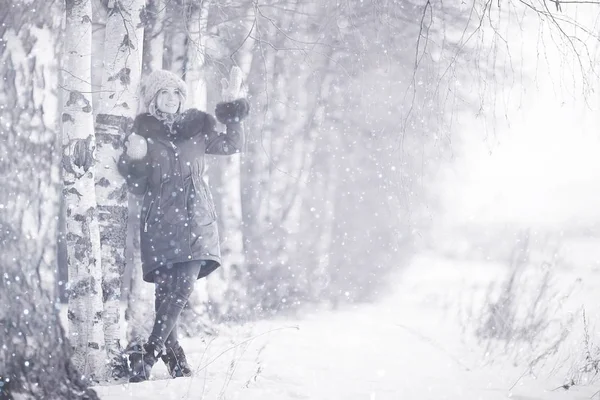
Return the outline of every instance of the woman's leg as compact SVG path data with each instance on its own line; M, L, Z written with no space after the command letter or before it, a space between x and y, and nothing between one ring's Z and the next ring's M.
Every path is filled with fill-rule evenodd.
M165 274L165 278L158 278L156 287L157 295L155 306L157 305L155 323L148 342L162 349L168 340L172 344L177 341L176 335L177 331L173 332L183 308L186 304L194 288L194 286L201 268L201 261L191 261L186 263L175 264L172 268L161 271L159 277Z
M148 342L140 346L134 347L134 351L130 355L129 359L131 367L131 371L130 382L140 382L149 379L152 368L161 352L163 346L154 344ZM169 289L172 285L172 282L174 278L172 269L163 268L155 276L155 312L159 310L161 306L167 302L169 294ZM155 319L154 325L160 323L159 319Z
M174 287L174 278L175 272L173 268L163 268L155 277L155 315L158 315L160 307L167 301L170 295L171 287ZM175 326L165 340L165 347L172 347L177 341L177 326Z

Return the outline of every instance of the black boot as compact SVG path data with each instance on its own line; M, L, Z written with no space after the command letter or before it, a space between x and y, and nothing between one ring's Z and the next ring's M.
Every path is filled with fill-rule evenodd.
M182 377L188 377L192 375L192 370L190 366L187 361L185 354L181 346L177 343L174 347L167 347L165 353L161 357L161 358L167 367L169 373L173 378Z
M131 373L129 381L133 383L137 382L141 382L149 379L152 367L156 362L162 352L158 347L149 343L147 343L142 346L136 345L131 348L129 357Z

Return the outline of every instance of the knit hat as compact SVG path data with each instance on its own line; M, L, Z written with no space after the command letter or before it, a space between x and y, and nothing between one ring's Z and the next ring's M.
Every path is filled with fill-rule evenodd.
M140 90L141 98L146 109L149 109L150 105L160 90L169 87L173 87L179 90L182 97L182 106L186 99L187 95L187 88L185 82L175 74L166 70L158 70L154 71L141 81L141 86Z

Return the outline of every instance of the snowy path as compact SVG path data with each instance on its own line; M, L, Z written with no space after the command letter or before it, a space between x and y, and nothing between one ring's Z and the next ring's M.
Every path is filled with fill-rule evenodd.
M469 353L461 344L455 321L448 317L443 321L437 312L422 306L419 299L398 295L378 305L362 306L352 310L319 312L300 320L259 322L224 335L209 343L188 340L183 343L189 354L190 361L198 370L193 378L155 380L149 382L97 388L102 400L133 399L182 399L273 400L300 399L323 400L498 400L503 399L526 400L600 400L599 387L577 387L567 391L554 389L563 382L540 382L521 376L524 369L477 367L477 355ZM154 379L167 376L160 361L154 372Z
M527 385L515 388L513 393L508 390L516 381L518 371L471 370L465 362L422 333L399 323L403 313L399 310L392 312L373 307L363 307L351 312L325 314L298 322L298 329L288 322L273 322L256 324L252 328L253 333L240 333L239 342L250 336L272 331L243 344L219 339L209 344L186 342L194 366L206 365L208 360L218 360L197 372L195 377L98 388L102 399L205 399L282 400L286 399L343 400L441 399L490 400L511 398L518 400L555 399L589 399L598 389L585 388L575 392L545 391L541 385ZM161 365L154 370L157 377L165 376L165 368Z

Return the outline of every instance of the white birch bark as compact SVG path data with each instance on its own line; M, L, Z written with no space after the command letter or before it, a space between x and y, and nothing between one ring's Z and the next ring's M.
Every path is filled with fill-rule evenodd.
M93 90L92 95L92 105L95 114L99 111L102 92L100 89L102 85L103 61L104 41L106 30L107 9L104 0L92 0L92 18L94 29L92 35L92 86Z
M51 294L56 290L56 242L48 239L56 237L57 227L54 217L58 211L60 178L58 157L53 150L59 143L56 129L59 109L57 95L54 90L58 86L58 60L51 56L56 47L58 22L55 30L47 26L41 28L32 24L17 30L9 29L1 36L6 44L4 49L0 48L0 63L8 71L0 83L0 131L3 143L0 170L11 171L12 183L4 184L0 201L3 210L12 209L19 217L24 262L37 266L41 287ZM17 160L10 150L11 145L16 152L23 153ZM6 137L7 130L18 137ZM21 193L32 198L23 197Z
M143 281L140 242L140 219L141 197L129 195L128 204L129 208L127 233L128 237L126 254L127 262L124 287L128 287L125 317L127 323L126 336L129 344L141 344L148 336L151 330L154 316L154 286ZM165 9L166 5L163 0L148 0L147 5L148 19L145 26L144 35L144 50L142 56L142 76L146 76L153 71L162 69L165 38L164 27L166 14ZM138 113L145 111L141 101Z
M4 22L0 28L0 113L0 171L0 220L2 230L0 244L0 359L1 399L63 399L78 398L99 399L92 390L87 389L88 384L71 361L72 349L60 319L54 285L55 277L58 216L62 182L60 176L60 111L62 106L59 76L59 67L61 48L59 39L64 32L61 25L65 20L64 3L35 1L26 4L16 3L3 11ZM36 7L37 13L31 12L31 7Z
M137 112L137 88L140 81L144 30L140 18L145 4L145 0L111 0L108 5L108 12L104 45L104 67L102 81L102 94L95 127L98 144L98 161L96 183L102 249L103 275L102 285L104 300L104 331L107 351L112 367L112 375L116 378L126 375L126 366L122 363L120 340L121 333L119 324L120 316L121 279L125 269L126 261L125 256L128 196L125 182L118 172L116 163L122 151L122 142Z
M63 86L66 92L64 96L62 120L63 176L63 191L66 203L67 257L69 268L69 338L74 348L73 362L82 375L97 380L104 378L105 366L104 338L102 326L103 307L102 302L100 237L96 201L94 188L95 180L94 172L96 164L94 157L96 142L94 134L91 94L91 58L92 46L91 1L66 0L66 30L65 34Z

